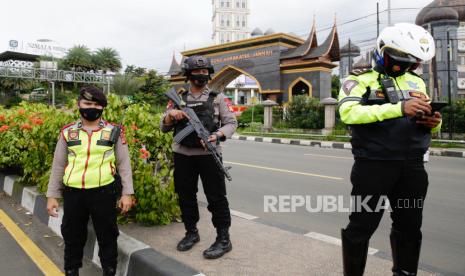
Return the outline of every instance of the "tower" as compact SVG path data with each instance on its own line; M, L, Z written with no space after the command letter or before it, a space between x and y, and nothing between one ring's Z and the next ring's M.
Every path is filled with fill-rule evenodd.
M215 44L221 44L235 41L250 38L250 31L248 27L249 15L250 13L248 0L212 0L213 12L212 22L213 30L212 39Z

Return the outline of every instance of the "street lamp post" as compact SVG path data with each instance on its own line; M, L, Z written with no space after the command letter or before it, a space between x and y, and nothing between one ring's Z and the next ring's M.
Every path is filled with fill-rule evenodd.
M448 28L447 31L447 72L448 80L447 78L448 84L448 103L450 112L449 113L448 124L449 140L452 140L452 122L453 112L451 94L451 83L450 66L451 52L450 33Z

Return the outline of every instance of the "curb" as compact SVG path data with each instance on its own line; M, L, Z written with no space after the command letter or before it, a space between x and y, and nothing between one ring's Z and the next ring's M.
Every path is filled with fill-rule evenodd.
M140 241L120 231L118 239L118 260L117 275L122 276L145 275L155 275L166 276L170 275L193 276L191 275L200 276L205 275L193 268L161 253ZM49 216L46 210L46 206L47 200L45 196L39 193L35 187L26 187L16 182L18 176L14 175L7 175L0 173L0 191L3 191L17 202L21 204L26 210L39 219L39 221L47 225L58 236L62 237L60 228L63 215L63 210L59 209L59 218L54 218ZM98 255L98 244L96 241L96 236L91 222L89 222L88 229L88 236L84 252L84 256L89 259L98 266L101 267Z
M270 137L260 137L240 135L234 134L231 138L232 140L249 141L268 143L293 145L325 148L342 149L352 149L351 144L346 142L317 141L297 139L274 138ZM432 156L454 157L459 158L465 158L465 151L457 151L444 149L432 148L429 151Z

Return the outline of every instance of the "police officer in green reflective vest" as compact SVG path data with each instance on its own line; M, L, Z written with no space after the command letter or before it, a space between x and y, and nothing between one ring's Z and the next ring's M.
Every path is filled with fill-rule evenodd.
M416 275L418 266L422 236L421 232L423 203L427 192L428 177L424 167L423 158L430 144L431 133L439 131L441 124L441 114L432 110L423 80L413 72L420 64L433 58L435 53L434 40L426 30L413 24L400 23L386 28L379 35L373 57L374 68L351 73L343 82L339 97L339 110L342 121L350 126L352 134L352 150L355 160L351 174L352 190L351 194L356 202L367 202L368 209L362 205L350 213L348 226L342 230L343 259L344 275L363 275L365 267L370 238L378 226L383 214L383 208L376 207L386 206L387 202L379 202L384 198L388 198L391 209L392 228L390 236L393 260L393 275Z
M65 243L64 256L64 267L66 275L79 275L79 269L82 265L83 251L86 242L88 221L90 216L95 230L99 247L99 255L104 275L115 275L117 264L117 238L119 234L117 223L117 205L121 208L123 214L131 208L133 191L132 176L128 147L122 130L119 126L107 122L101 119L102 113L107 104L107 99L103 92L95 87L86 87L81 90L78 100L78 105L81 116L80 121L71 123L62 128L55 152L47 194L47 210L50 216L57 217L57 210L59 206L57 198L63 197L63 216L61 231ZM116 179L121 180L122 188L122 196L117 204L117 194L120 189Z

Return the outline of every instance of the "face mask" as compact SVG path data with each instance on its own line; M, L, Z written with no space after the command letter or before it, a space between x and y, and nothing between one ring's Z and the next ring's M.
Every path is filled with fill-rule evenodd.
M199 87L203 87L207 84L210 79L210 77L209 75L199 74L193 74L190 76L190 80L192 80L195 86Z
M89 121L94 121L100 118L103 112L103 109L91 108L79 108L79 111L82 117Z
M392 58L388 55L386 55L384 67L387 75L391 76L392 77L398 77L404 74L415 64L410 62L399 61Z

